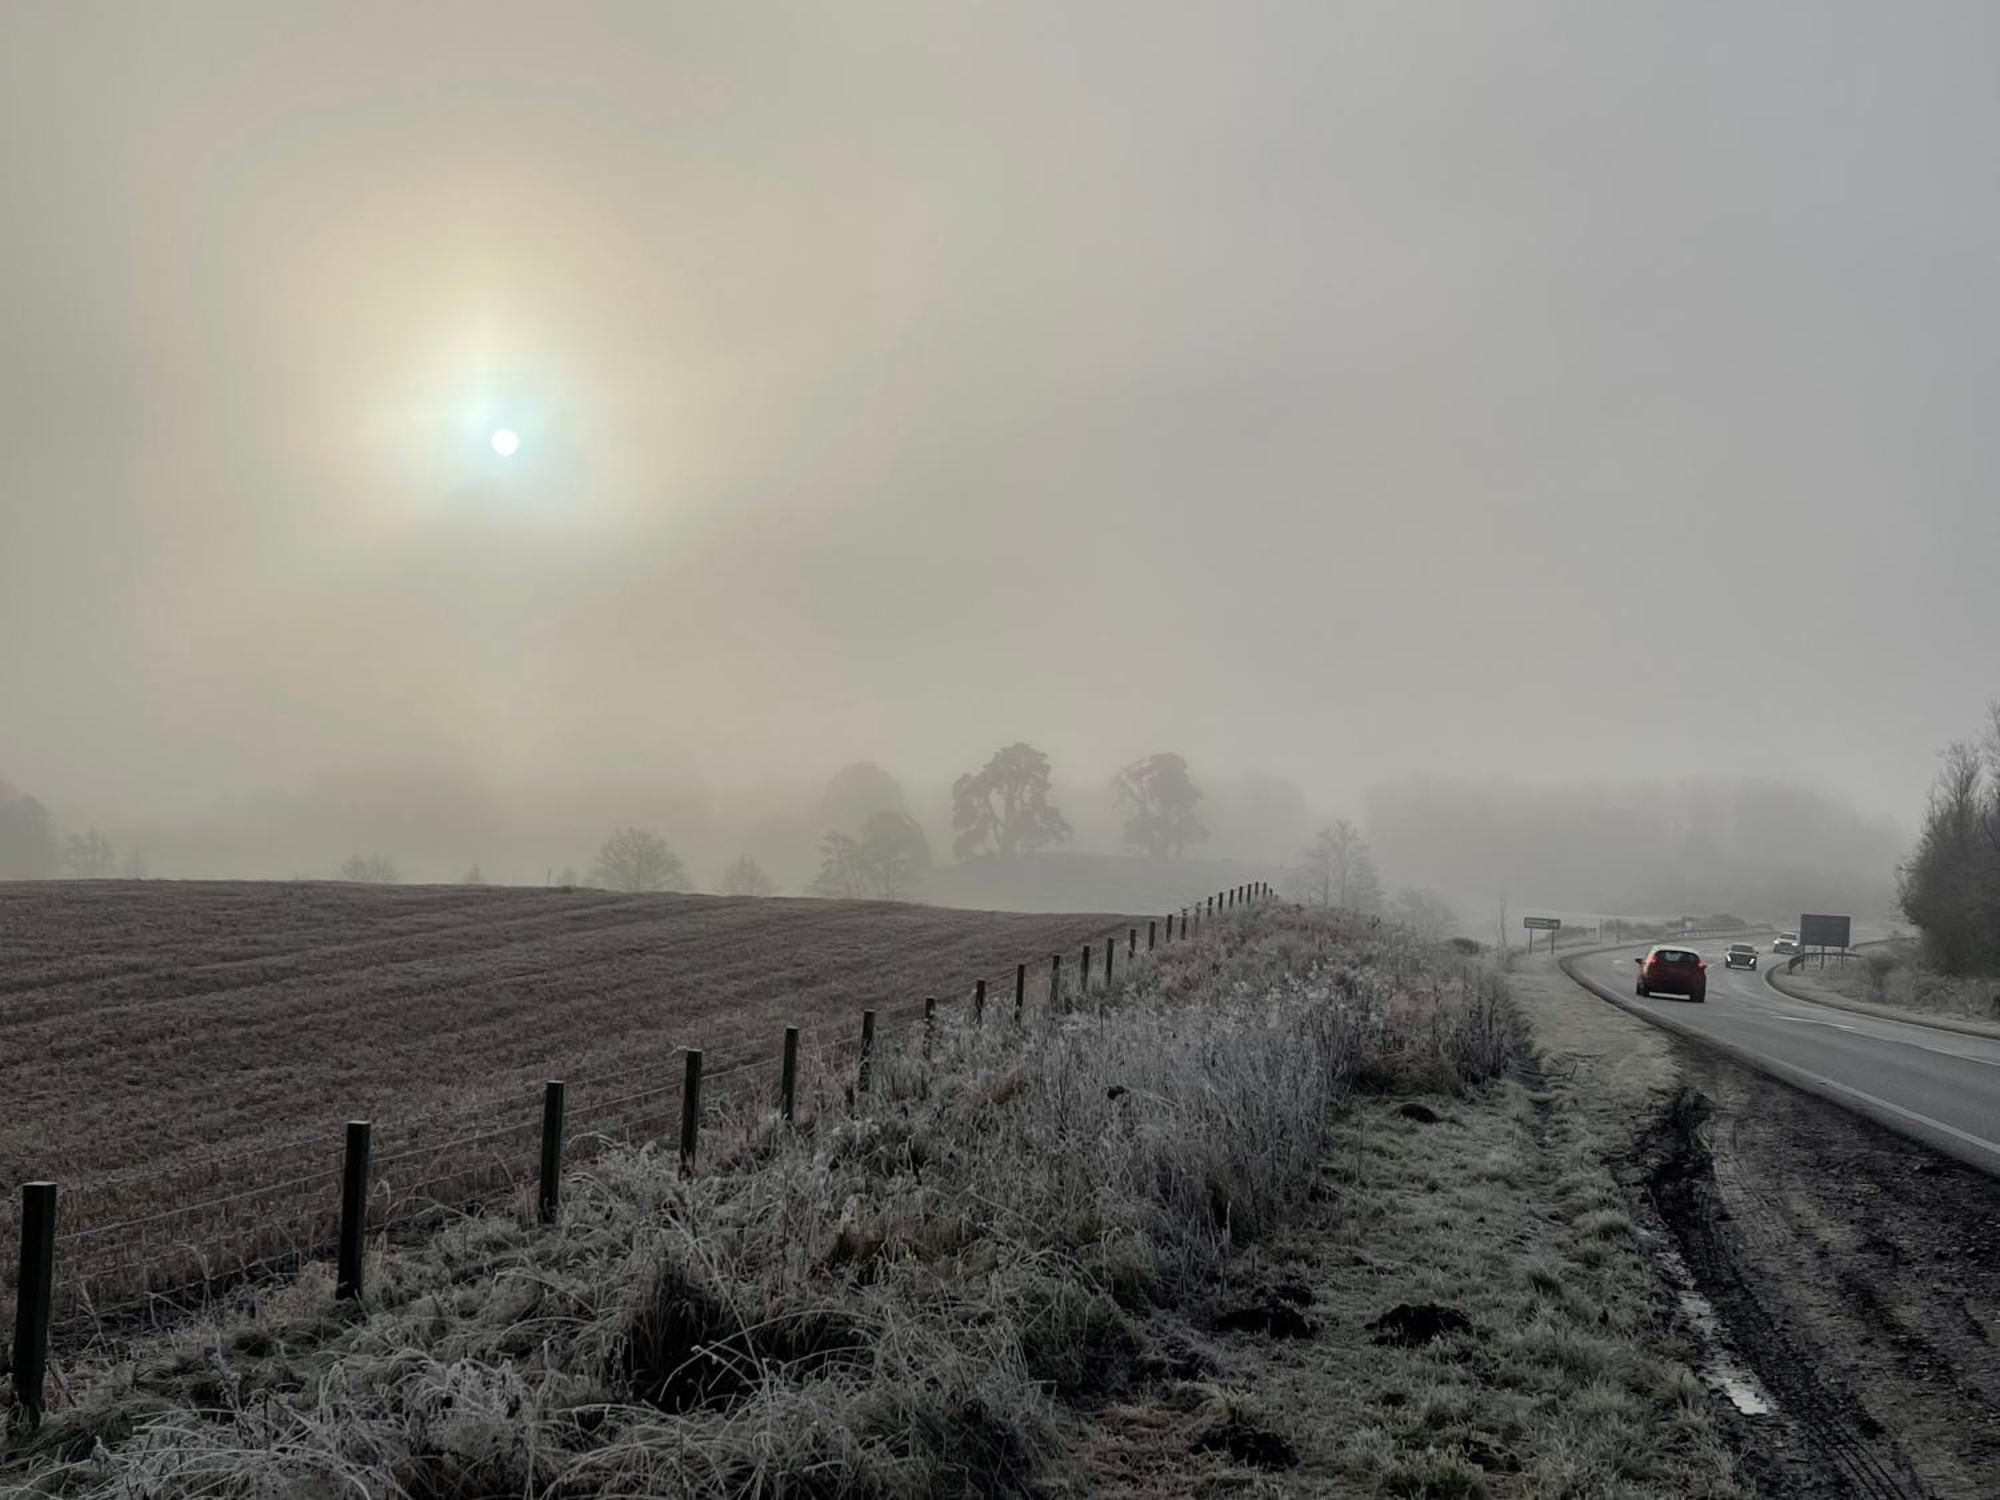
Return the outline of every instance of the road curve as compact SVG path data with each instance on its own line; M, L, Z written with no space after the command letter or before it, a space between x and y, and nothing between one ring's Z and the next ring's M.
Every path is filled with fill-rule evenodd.
M1638 997L1634 991L1638 946L1564 958L1564 969L1594 992L1662 1026L1708 1044L1781 1079L1843 1105L1993 1175L2000 1176L2000 1041L1839 1010L1783 996L1765 982L1762 966L1771 961L1767 938L1760 946L1758 971L1726 970L1721 959L1728 941L1711 939L1690 944L1709 961L1707 1000L1699 1005L1677 996Z

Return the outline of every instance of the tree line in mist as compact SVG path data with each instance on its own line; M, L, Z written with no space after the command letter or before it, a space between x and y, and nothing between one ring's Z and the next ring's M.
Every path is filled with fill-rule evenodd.
M1378 856L1408 880L1438 885L1465 903L1522 906L1532 903L1570 912L1666 914L1727 910L1777 920L1811 911L1879 916L1893 910L1895 869L1906 848L1904 835L1891 821L1866 818L1840 799L1792 783L1759 779L1616 785L1515 785L1416 780L1372 790L1365 801L1365 827Z
M815 800L817 871L802 888L827 896L903 898L919 894L936 863L929 834L898 779L872 762L856 762L835 773ZM1076 831L1058 803L1047 755L1019 741L996 751L981 768L959 776L950 788L951 859L958 864L1025 857L1070 842ZM1179 860L1211 837L1196 809L1206 797L1182 756L1162 751L1122 767L1099 790L1117 804L1121 847L1157 860ZM149 867L136 845L121 853L97 830L60 834L44 803L0 781L0 879L144 877ZM619 890L692 890L698 883L670 832L641 818L617 827L579 871L574 861L544 867L546 883L596 885ZM373 830L437 846L445 823L461 825L466 842L497 840L476 825L506 820L469 813L464 789L429 785L393 798L405 805ZM359 848L334 853L318 868L293 869L294 876L388 885L404 877L400 853L370 839ZM236 834L237 846L283 843L297 864L297 833L286 839L278 829L298 822L299 799L270 798L253 828ZM745 848L708 884L725 894L765 895L781 886L752 851ZM1278 820L1304 826L1304 797L1286 783L1252 777L1251 795L1238 803L1266 803L1258 838L1269 840L1272 801L1285 807ZM209 851L225 837L198 835L187 841L203 847L200 875L228 874ZM361 825L374 798L364 784L347 794ZM477 859L457 878L464 884L486 883ZM316 820L337 830L344 819L336 814ZM800 845L796 820L786 842Z
M1016 741L955 777L911 790L875 762L847 764L816 788L776 789L726 802L668 781L507 797L446 773L355 773L249 799L209 823L147 833L143 859L133 837L58 830L43 804L9 786L0 793L0 879L127 876L330 878L391 883L401 879L576 885L625 890L703 890L747 896L788 893L1075 909L1130 899L1131 877L1087 879L1082 867L1121 852L1125 871L1195 860L1237 864L1236 878L1274 878L1291 898L1395 915L1431 929L1455 906L1483 933L1496 906L1635 915L1730 909L1777 920L1809 909L1879 915L1895 907L1895 870L1907 847L1893 825L1864 818L1836 798L1777 781L1692 781L1673 785L1513 786L1430 780L1375 788L1357 820L1316 818L1302 790L1280 776L1209 778L1176 753L1158 752L1099 776L1063 781L1044 751Z

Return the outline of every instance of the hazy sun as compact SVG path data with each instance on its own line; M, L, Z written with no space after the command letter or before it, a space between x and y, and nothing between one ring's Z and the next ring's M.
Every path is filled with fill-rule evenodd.
M502 457L512 457L519 448L519 437L513 430L503 428L493 432L490 441L493 450Z

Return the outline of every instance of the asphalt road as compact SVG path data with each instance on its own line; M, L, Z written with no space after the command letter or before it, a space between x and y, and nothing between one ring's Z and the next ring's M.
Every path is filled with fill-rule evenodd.
M1915 1137L1991 1174L2000 1175L2000 1041L1852 1013L1783 996L1766 984L1761 967L1772 959L1767 936L1759 944L1759 970L1726 970L1721 959L1727 941L1708 939L1690 943L1709 962L1707 1000L1699 1005L1675 996L1636 997L1634 958L1644 947L1586 955L1566 961L1572 973L1605 996L1662 1025L1707 1042L1786 1081L1843 1104L1899 1132Z

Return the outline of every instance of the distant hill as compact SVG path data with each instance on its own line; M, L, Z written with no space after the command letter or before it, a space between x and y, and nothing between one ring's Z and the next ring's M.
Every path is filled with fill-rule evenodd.
M1278 880L1282 873L1276 866L1226 860L1155 861L1136 856L1053 852L1007 859L991 858L935 868L926 885L923 899L938 906L1035 913L1090 911L1165 914L1227 888L1257 880Z

